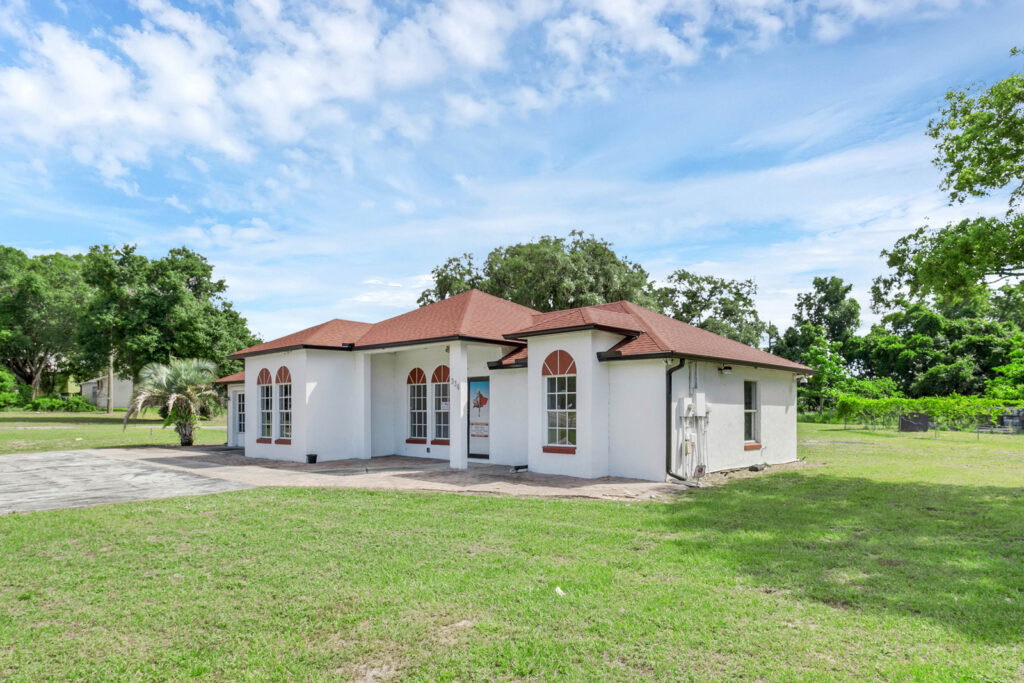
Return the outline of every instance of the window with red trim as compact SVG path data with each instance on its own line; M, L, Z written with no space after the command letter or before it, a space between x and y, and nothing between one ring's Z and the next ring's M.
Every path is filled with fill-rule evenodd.
M289 369L283 365L277 371L275 379L275 383L277 387L278 405L278 423L279 439L290 439L292 435L292 380Z
M427 386L425 373L419 368L414 368L407 376L409 414L409 438L419 440L427 439Z
M562 350L557 350L548 355L542 367L542 373L544 380L547 424L545 444L549 446L575 447L577 440L577 421L576 368L574 360L571 355Z
M268 370L264 368L258 374L257 381L259 396L259 431L258 436L262 439L271 439L273 435L273 394L272 379Z
M434 370L431 379L434 419L434 440L448 440L450 436L450 412L449 408L450 400L450 389L449 385L450 373L448 365L440 365Z

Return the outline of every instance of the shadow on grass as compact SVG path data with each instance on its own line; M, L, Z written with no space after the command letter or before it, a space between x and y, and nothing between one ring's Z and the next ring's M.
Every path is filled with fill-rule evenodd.
M1002 644L1024 640L1024 488L981 487L915 483L895 484L864 479L782 473L773 476L732 483L726 488L698 492L690 499L663 506L665 524L680 537L675 540L679 554L712 557L745 578L745 582L766 592L813 600L836 609L920 617L975 639Z

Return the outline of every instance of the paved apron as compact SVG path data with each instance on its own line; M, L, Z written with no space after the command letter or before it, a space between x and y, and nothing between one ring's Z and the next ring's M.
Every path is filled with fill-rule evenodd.
M136 461L115 459L78 451L53 452L0 455L0 515L15 512L69 508L100 504L215 493L250 488L247 484L209 477Z

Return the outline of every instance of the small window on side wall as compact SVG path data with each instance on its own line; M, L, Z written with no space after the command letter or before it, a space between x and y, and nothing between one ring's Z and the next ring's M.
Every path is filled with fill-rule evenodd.
M747 443L757 443L760 437L759 432L759 406L758 387L757 382L751 381L744 381L744 441Z

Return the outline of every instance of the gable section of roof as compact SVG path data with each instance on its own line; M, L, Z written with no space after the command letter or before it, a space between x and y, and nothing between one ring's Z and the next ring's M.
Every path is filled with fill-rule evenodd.
M643 332L637 320L618 303L576 308L546 313L538 313L533 316L530 325L513 332L507 332L504 337L511 339L585 329L600 329L634 336Z
M646 333L633 339L625 339L614 346L606 353L627 356L664 352L694 357L813 373L812 369L800 364L690 325L630 302L621 302L642 324Z
M356 344L356 348L374 348L436 340L464 338L506 343L503 333L529 324L536 310L490 295L478 290L471 290L375 324Z
M361 322L335 319L237 352L228 357L236 358L298 348L349 349L373 325Z

